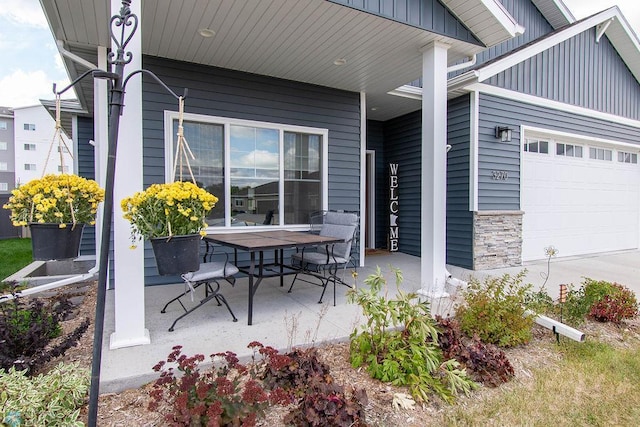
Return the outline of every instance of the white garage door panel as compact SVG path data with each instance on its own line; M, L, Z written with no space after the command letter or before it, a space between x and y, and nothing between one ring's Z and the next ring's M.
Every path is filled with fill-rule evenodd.
M599 161L588 159L578 159L524 152L523 156L522 185L523 235L522 259L526 261L545 258L544 248L552 245L559 250L561 256L569 256L638 248L640 208L640 167L636 164L624 164L617 161L614 153L614 161Z

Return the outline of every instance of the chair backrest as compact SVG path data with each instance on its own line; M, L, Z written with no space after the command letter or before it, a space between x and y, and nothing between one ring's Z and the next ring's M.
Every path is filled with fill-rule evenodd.
M350 225L323 224L320 234L322 236L338 238L344 240L344 242L336 243L329 247L333 249L333 256L349 259L354 235L355 233L355 226ZM326 246L320 246L317 251L326 253Z

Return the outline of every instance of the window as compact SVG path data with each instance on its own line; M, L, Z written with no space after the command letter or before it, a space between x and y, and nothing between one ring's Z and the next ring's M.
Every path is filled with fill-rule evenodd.
M8 164L5 162L0 162L0 171L7 171L8 169Z
M27 151L35 151L36 149L36 144L33 144L28 143L24 144L24 150Z
M8 149L8 145L7 142L0 142L0 150L3 151L7 150Z
M62 172L67 173L69 172L69 166L66 166L65 164L64 168L60 166L57 167L58 172Z
M0 182L0 191L6 191L4 192L8 191L8 183L4 182Z
M610 161L612 160L612 150L604 149L602 148L590 147L589 151L590 159L592 159Z
M34 124L25 123L23 126L24 130L29 131L35 131L36 129L36 125Z
M556 143L556 154L560 156L583 158L583 150L582 146L578 145L569 144L561 143Z
M207 218L209 226L262 225L268 217L273 225L308 224L310 213L324 208L327 173L324 163L327 155L326 143L328 134L326 129L310 128L187 114L183 124L185 137L195 157L190 163L196 182L220 199ZM177 113L167 113L167 159L172 159L175 146L174 136L177 132ZM177 176L189 177L187 166L178 163ZM172 174L173 163L167 163L167 173Z
M535 153L548 154L549 152L548 150L549 142L545 140L529 139L527 138L524 144L524 151L527 152Z
M66 148L68 147L61 146L63 147L59 146L57 148L57 152L60 153L60 152L64 153L68 153L70 151Z
M35 171L36 169L36 164L24 164L24 169L28 171Z
M618 161L624 163L638 164L638 154L634 153L619 151L618 154Z
M8 125L6 121L0 121L0 130L6 130L8 129Z

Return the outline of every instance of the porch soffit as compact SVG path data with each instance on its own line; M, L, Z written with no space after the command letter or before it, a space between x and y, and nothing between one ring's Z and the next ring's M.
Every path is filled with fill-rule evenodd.
M144 54L236 70L352 91L367 93L369 105L375 104L378 108L370 113L370 118L384 120L416 109L415 102L392 98L387 92L419 77L422 70L421 47L437 40L451 45L448 57L449 63L454 63L480 51L484 48L322 0L276 0L249 2L226 0L189 0L181 1L159 0L142 2L142 48ZM110 15L107 1L40 0L55 38L62 41L68 50L85 54L99 46L110 46L108 23ZM78 91L78 97L84 108L91 110L90 100L92 96L83 92L88 89L85 84ZM84 70L65 58L68 73L72 79ZM215 37L205 38L197 33L202 27L215 31ZM333 65L337 58L343 58L348 62L342 66Z

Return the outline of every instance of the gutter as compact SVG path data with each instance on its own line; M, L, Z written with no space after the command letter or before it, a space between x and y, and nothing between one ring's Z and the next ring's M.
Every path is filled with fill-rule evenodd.
M98 67L90 62L79 56L65 49L63 41L59 40L56 40L56 45L59 52L62 56L66 57L76 63L88 69L97 69Z

